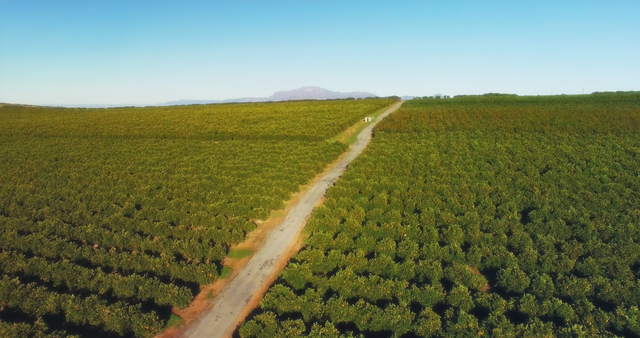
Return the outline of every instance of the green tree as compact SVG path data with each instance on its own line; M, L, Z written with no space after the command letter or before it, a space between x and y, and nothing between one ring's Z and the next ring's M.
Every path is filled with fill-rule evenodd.
M522 293L528 288L530 284L530 280L526 273L516 266L500 269L498 273L498 277L497 286L501 287L507 291L507 292Z
M424 309L419 315L415 323L413 328L413 332L420 336L425 337L431 337L437 334L441 329L442 324L441 321L441 317L431 309Z

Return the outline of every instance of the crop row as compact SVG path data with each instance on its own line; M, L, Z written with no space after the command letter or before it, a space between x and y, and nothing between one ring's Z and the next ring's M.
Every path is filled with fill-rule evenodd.
M9 274L39 277L42 282L50 283L55 286L64 285L72 292L88 292L101 295L110 293L113 297L126 299L133 297L140 301L151 300L157 304L175 306L181 308L186 307L193 298L190 289L160 282L157 278L148 278L143 275L123 275L103 272L101 268L91 269L80 266L68 260L55 261L36 256L28 259L24 254L7 251L0 254L0 267L5 273Z
M4 307L18 309L26 313L34 313L40 315L53 315L62 314L66 322L78 325L86 325L104 328L105 331L111 331L123 334L127 332L133 332L138 336L149 336L160 329L162 324L154 312L148 313L143 313L140 306L133 306L118 302L110 305L93 295L86 297L80 297L73 295L49 291L46 287L38 286L32 283L27 284L20 282L17 278L12 279L5 275L0 281L0 304Z

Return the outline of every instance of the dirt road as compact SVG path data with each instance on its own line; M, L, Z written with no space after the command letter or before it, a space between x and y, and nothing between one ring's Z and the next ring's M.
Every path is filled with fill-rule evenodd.
M184 337L197 338L220 338L229 337L233 332L238 324L240 313L249 313L245 307L252 303L253 298L262 296L256 292L266 286L262 285L271 280L273 275L280 272L275 270L276 264L289 247L294 244L314 208L319 202L329 187L334 184L347 168L350 163L360 154L370 141L373 127L386 116L401 106L402 101L395 104L377 118L358 135L358 139L352 146L347 155L330 170L320 181L315 184L290 211L280 225L269 234L264 244L244 268L215 299L212 307L206 311L185 333Z

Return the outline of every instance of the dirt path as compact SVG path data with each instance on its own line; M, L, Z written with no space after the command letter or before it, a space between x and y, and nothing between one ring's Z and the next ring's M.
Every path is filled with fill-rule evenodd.
M200 318L184 331L184 337L195 338L220 338L229 337L240 323L258 303L265 291L286 264L293 248L299 245L298 240L300 233L316 205L320 203L327 189L337 181L347 168L350 163L360 154L370 141L373 127L386 116L397 109L402 105L402 101L391 106L359 134L357 140L346 155L311 188L289 212L281 224L270 233L262 246L245 266L214 300L213 306L204 312Z

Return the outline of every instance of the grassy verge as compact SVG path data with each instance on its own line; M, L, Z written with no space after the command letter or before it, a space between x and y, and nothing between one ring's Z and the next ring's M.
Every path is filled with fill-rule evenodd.
M181 326L183 322L183 319L180 317L172 313L167 323L167 328L175 327L177 328Z
M253 250L249 249L237 249L229 252L228 256L235 259L241 259L250 255L253 253Z
M226 266L224 266L219 277L219 279L225 279L231 275L232 271L232 270L230 267Z

